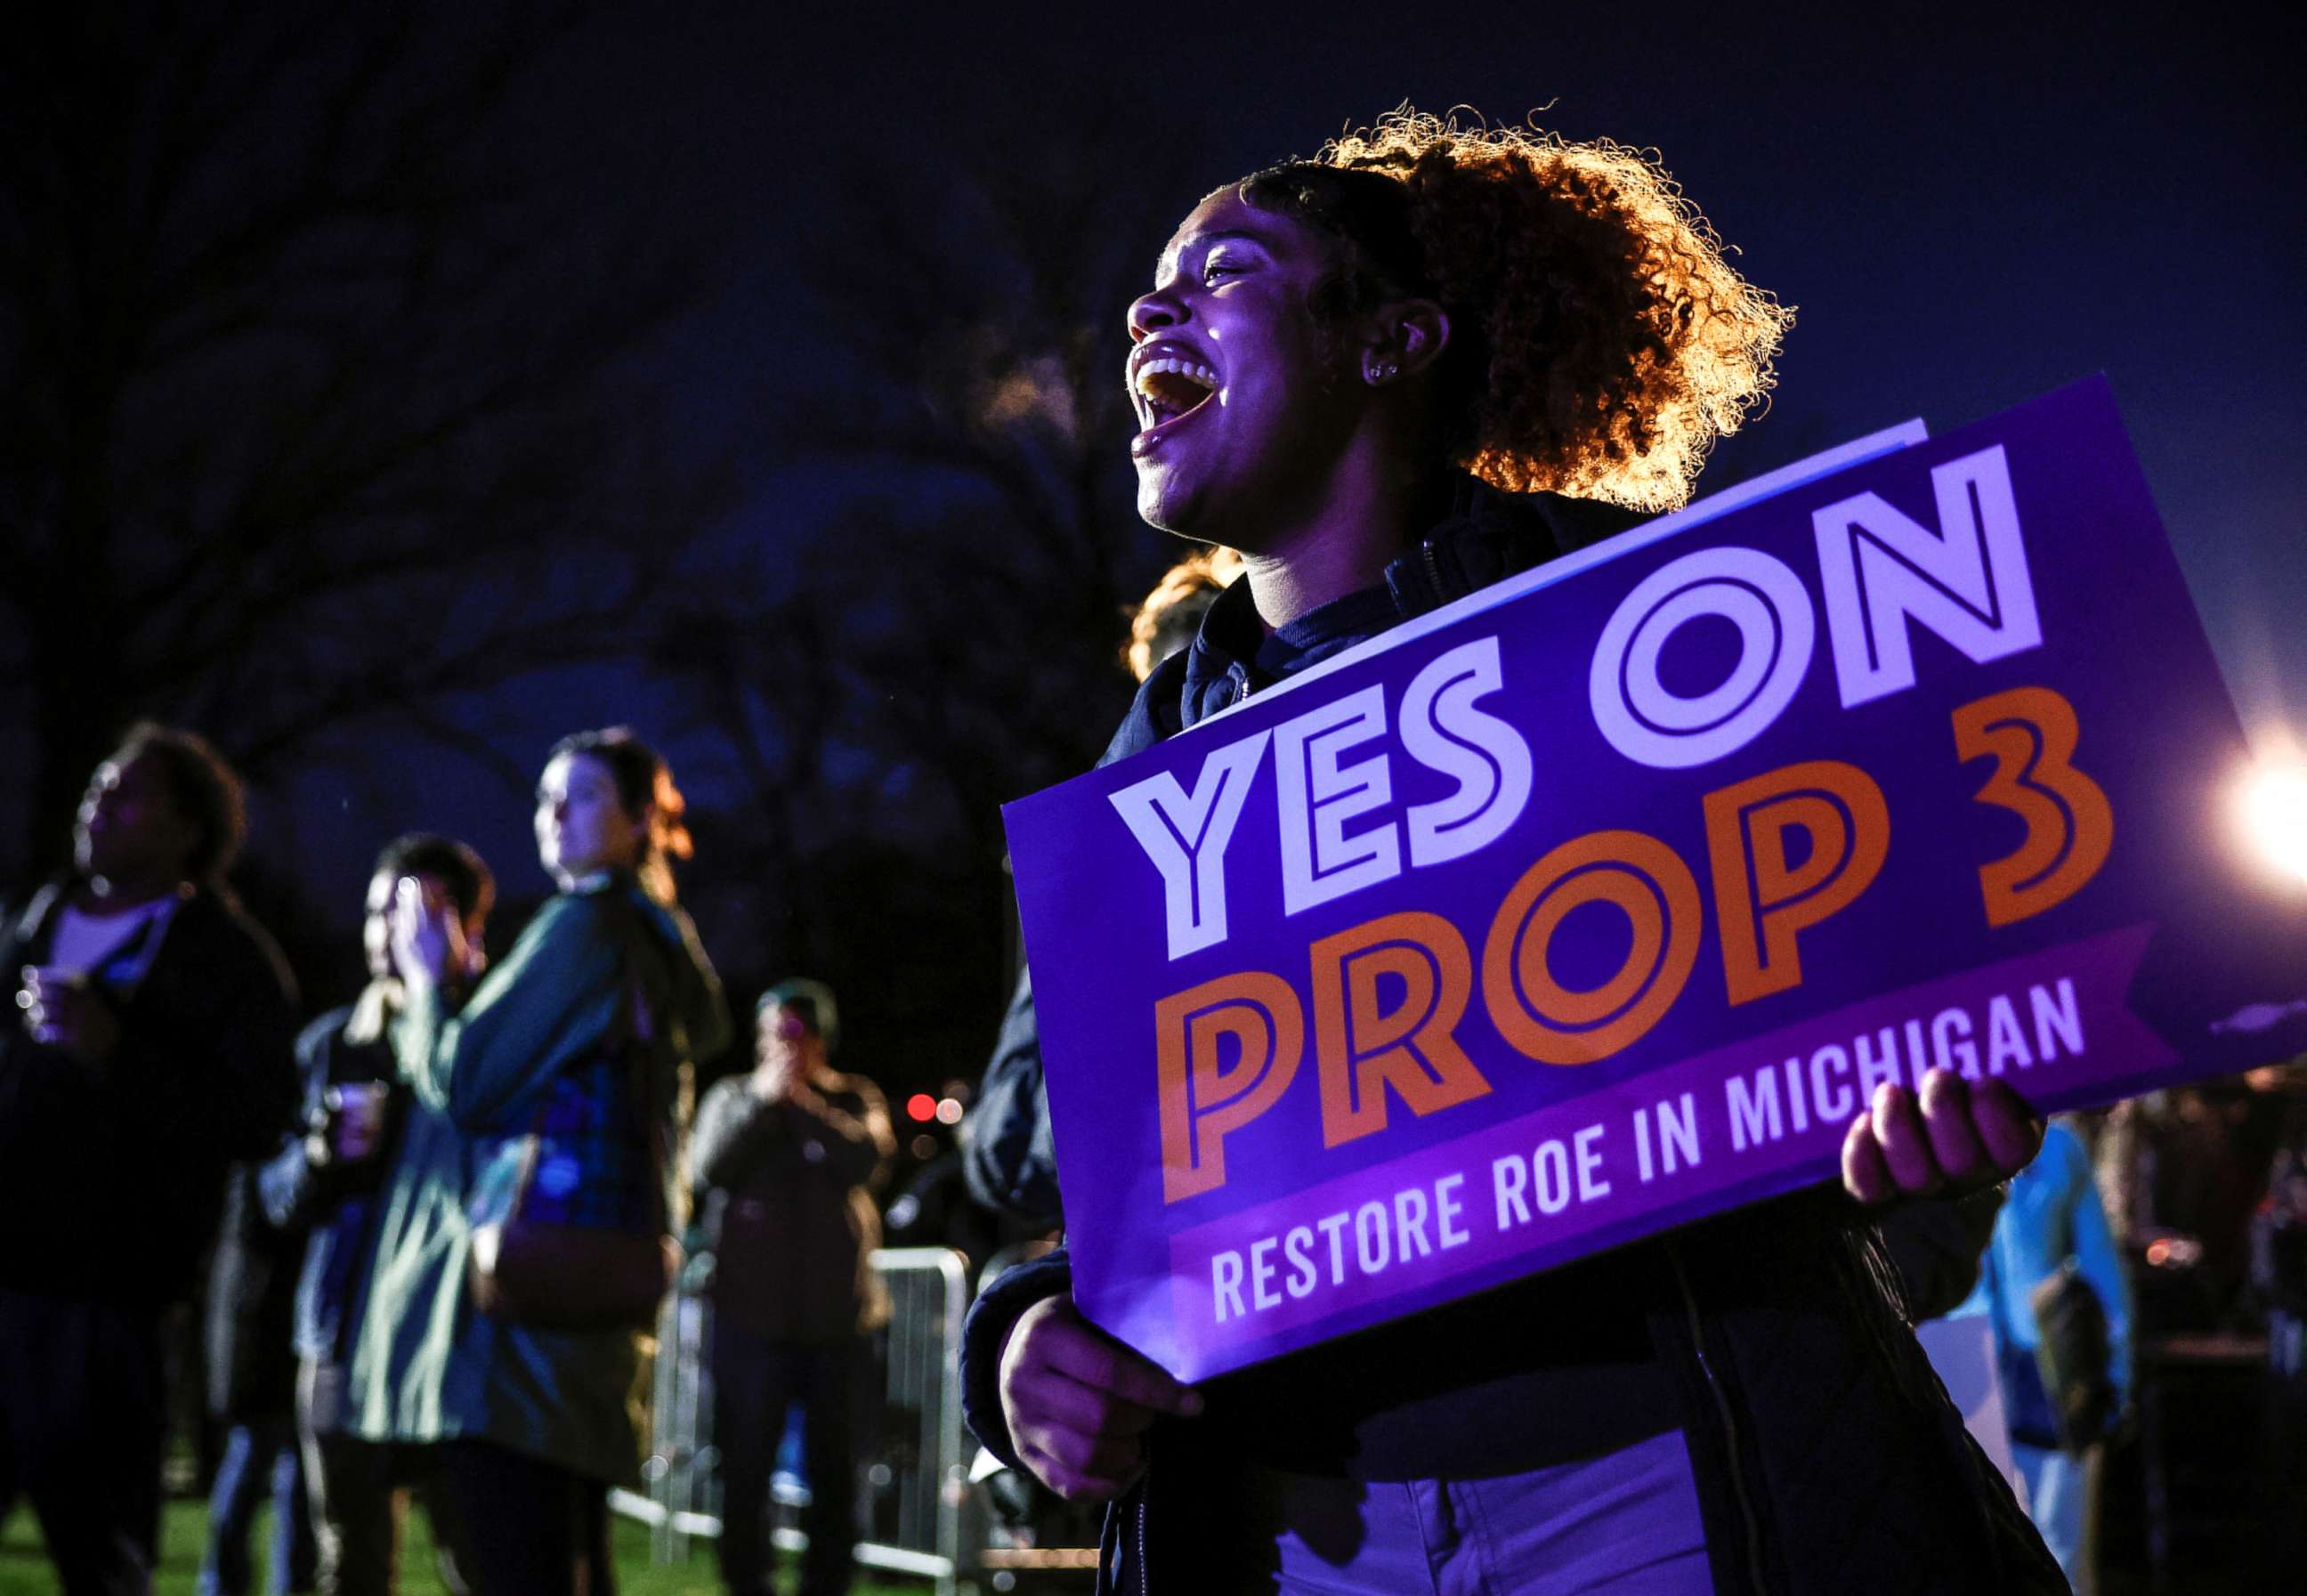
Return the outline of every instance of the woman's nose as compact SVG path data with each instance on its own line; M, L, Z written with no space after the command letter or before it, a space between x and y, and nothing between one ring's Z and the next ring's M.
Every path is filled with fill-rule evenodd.
M1142 342L1157 332L1180 323L1185 318L1183 308L1167 291L1158 289L1136 299L1128 309L1128 328L1133 343Z

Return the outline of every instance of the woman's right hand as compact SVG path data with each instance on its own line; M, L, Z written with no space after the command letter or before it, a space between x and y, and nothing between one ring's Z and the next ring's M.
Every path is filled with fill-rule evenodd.
M1104 1500L1121 1495L1145 1469L1145 1433L1162 1416L1189 1417L1202 1411L1200 1394L1085 1322L1068 1296L1041 1300L1021 1315L1005 1343L1000 1361L999 1390L1005 1420L1018 1456L1047 1487L1070 1500Z
M455 906L443 896L427 891L425 883L414 877L403 877L397 885L392 914L390 946L395 971L409 987L438 988L453 972L464 970L471 960Z

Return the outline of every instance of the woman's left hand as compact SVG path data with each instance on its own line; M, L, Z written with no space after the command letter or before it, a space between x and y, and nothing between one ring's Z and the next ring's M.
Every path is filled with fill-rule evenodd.
M397 885L392 914L391 952L396 972L409 987L437 988L454 973L469 968L472 956L453 904L427 891L416 878L403 877Z
M1843 1185L1860 1202L1876 1205L1901 1197L1960 1194L2009 1179L2032 1161L2044 1138L2044 1122L2009 1086L1995 1079L1973 1085L1949 1069L1934 1068L1925 1073L1918 1094L1896 1083L1884 1083L1850 1126L1842 1148Z

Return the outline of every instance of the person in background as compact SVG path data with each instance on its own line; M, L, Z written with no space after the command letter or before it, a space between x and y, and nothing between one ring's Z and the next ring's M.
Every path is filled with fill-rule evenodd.
M219 1223L230 1163L269 1154L294 1111L294 988L276 946L241 909L225 880L246 834L241 785L228 764L196 734L141 722L94 773L74 823L73 871L41 891L0 931L0 968L12 977L14 1022L0 1027L0 1504L29 1497L66 1595L149 1592L158 1542L165 1412L160 1326L163 1310L187 1299Z
M558 887L502 961L463 993L472 959L459 905L404 876L393 898L392 948L404 1000L390 1031L399 1076L411 1090L399 1146L379 1198L377 1237L354 1333L343 1424L362 1439L434 1446L442 1530L454 1543L458 1569L481 1596L597 1596L612 1584L605 1498L609 1486L637 1480L639 1449L629 1402L639 1370L638 1332L630 1326L557 1327L513 1301L502 1312L480 1311L473 1274L491 1279L498 1257L476 1254L475 1239L517 1217L541 1231L657 1232L678 1228L676 1195L665 1190L678 1078L685 1061L717 1052L729 1031L719 982L675 897L670 861L689 852L681 796L663 759L628 729L572 734L555 746L539 779L535 822L540 862Z
M771 1587L768 1518L776 1454L791 1406L802 1408L804 1471L811 1497L801 1524L809 1540L797 1589L802 1596L837 1596L849 1589L855 1537L854 1429L871 1332L887 1321L889 1303L869 1259L880 1237L873 1195L896 1148L883 1095L870 1080L831 1068L840 1030L833 993L819 982L793 979L773 986L759 1001L755 1068L716 1084L701 1101L690 1149L693 1181L715 1252L711 1360L715 1395L714 1436L721 1455L724 1507L719 1554L724 1580L734 1596L768 1596Z
M322 1015L307 1025L296 1045L304 1079L303 1119L260 1173L258 1185L267 1218L284 1233L306 1235L294 1308L296 1431L318 1546L318 1583L323 1596L382 1596L393 1588L397 1555L396 1491L406 1485L430 1491L423 1450L367 1441L344 1429L342 1408L356 1288L372 1256L378 1188L398 1148L408 1096L396 1068L388 1033L406 1002L390 949L390 913L399 880L413 879L424 894L453 905L466 952L465 967L450 977L459 991L481 974L485 927L495 897L494 879L478 854L461 841L416 833L393 841L380 854L365 893L363 944L370 980L353 1004Z
M2097 1506L2105 1446L2102 1439L2063 1437L2053 1395L2045 1392L2037 1357L2045 1334L2033 1302L2037 1288L2071 1266L2097 1297L2105 1326L2105 1364L2114 1399L2107 1427L2129 1406L2132 1385L2131 1296L2123 1260L2109 1227L2084 1145L2063 1115L2050 1123L2038 1155L2012 1179L1988 1245L1983 1274L1972 1300L1959 1311L1985 1311L1990 1317L2015 1463L2027 1485L2027 1509L2079 1596L2090 1596L2097 1587Z
M1029 971L1022 969L971 1112L961 1125L959 1138L963 1171L971 1197L983 1207L1044 1231L1059 1225L1061 1206ZM1158 665L1192 642L1212 602L1244 570L1239 555L1227 548L1205 548L1188 554L1167 571L1134 614L1122 657L1134 680L1141 685Z
M261 1163L236 1163L228 1175L223 1218L210 1261L204 1305L208 1411L223 1429L223 1442L210 1494L208 1533L196 1587L199 1596L246 1596L253 1576L249 1541L258 1506L270 1496L272 1511L267 1589L277 1595L313 1590L317 1575L314 1529L295 1427L296 1359L294 1324L297 1268L305 1240L302 1228L282 1231L268 1218L258 1188Z

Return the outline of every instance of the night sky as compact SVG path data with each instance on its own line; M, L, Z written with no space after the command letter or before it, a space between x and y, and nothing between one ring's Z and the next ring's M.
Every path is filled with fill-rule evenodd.
M511 116L487 133L507 155L555 166L606 222L639 210L712 260L713 292L626 360L633 382L670 394L672 452L734 459L743 493L716 536L768 568L821 533L861 493L893 491L888 474L809 457L761 419L838 383L858 335L795 285L846 269L848 178L861 162L928 186L955 148L1068 144L1085 107L1118 107L1127 136L1099 147L1169 196L1155 237L1205 190L1405 102L1436 112L1463 104L1492 117L1655 149L1758 281L1799 309L1770 415L1719 451L1702 492L1915 415L1943 432L2096 371L2108 373L2248 730L2268 753L2307 744L2307 405L2302 281L2301 21L2096 16L2054 25L2018 6L1856 20L1850 9L1734 11L1560 5L1082 8L711 5L623 10L585 24L553 64L512 89ZM383 836L420 823L459 829L498 862L515 898L541 894L516 778L574 724L668 724L674 691L639 665L612 663L539 674L440 708L467 734L466 751L414 743L401 723L354 723L321 736L262 799L258 843L349 921L368 860ZM712 805L725 772L713 748L671 748L695 800ZM896 492L947 492L933 476L898 478ZM912 289L932 302L948 285L930 268ZM928 262L953 244L896 238ZM1118 333L1127 295L1106 309Z
M1915 415L1943 432L2096 371L2108 373L2243 716L2257 739L2307 734L2307 318L2299 291L2307 242L2307 135L2294 76L2307 34L2300 21L2108 14L2052 22L2029 7L1915 8L1912 16L1860 15L1891 8L1778 7L1742 28L1731 9L1539 5L1470 9L1335 4L1133 12L899 6L788 25L734 16L663 44L664 65L618 76L636 101L672 95L648 113L658 134L696 142L673 163L706 204L758 207L766 253L809 245L812 218L840 201L810 183L810 150L867 141L902 163L921 142L954 141L1036 112L1043 86L1133 107L1146 159L1181 166L1196 193L1405 101L1436 112L1459 103L1510 121L1536 107L1545 128L1655 149L1758 281L1799 309L1771 415L1720 455L1705 487ZM765 280L731 294L692 354L708 387L818 352L820 330L793 325Z

